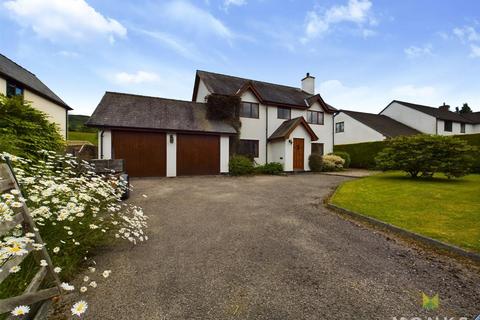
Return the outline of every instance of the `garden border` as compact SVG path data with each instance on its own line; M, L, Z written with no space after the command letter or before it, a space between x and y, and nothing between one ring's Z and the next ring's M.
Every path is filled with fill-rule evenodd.
M393 225L371 217L346 209L330 203L331 198L333 197L338 189L338 186L334 193L328 197L326 204L327 207L333 211L339 212L346 215L354 218L388 230L398 235L403 236L422 243L423 244L437 249L444 250L460 257L468 259L476 263L480 263L480 254L468 251L456 246L437 240L419 234Z

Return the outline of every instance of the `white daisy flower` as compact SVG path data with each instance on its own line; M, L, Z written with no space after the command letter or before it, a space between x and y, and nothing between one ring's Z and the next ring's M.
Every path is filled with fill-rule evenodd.
M83 280L84 282L88 282L90 278L87 276L85 276Z
M75 303L71 309L72 315L81 316L87 310L88 306L87 302L86 302L82 300L76 303Z
M97 270L96 269L95 267L88 267L89 271L93 273Z
M83 286L80 288L80 292L84 293L85 292L88 290L87 287Z
M97 283L95 281L91 281L89 284L91 287L96 288L97 287Z
M40 266L44 267L48 266L48 262L47 264L46 260L42 259L41 261L40 259Z
M61 284L61 288L67 291L72 291L76 288L74 286L64 282Z
M14 266L10 268L9 271L11 273L16 273L21 270L21 267L19 266Z
M104 278L108 278L111 273L111 270L105 270L102 274L102 275Z
M62 269L59 267L55 267L54 270L55 273L60 273Z
M53 250L54 253L58 253L60 250L60 248L59 247L55 247Z
M28 306L23 305L13 308L15 309L11 311L11 314L14 316L21 316L29 313L30 309L30 307Z

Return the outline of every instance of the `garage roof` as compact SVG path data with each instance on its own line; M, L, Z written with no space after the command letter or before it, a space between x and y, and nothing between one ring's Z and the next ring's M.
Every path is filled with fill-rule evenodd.
M215 133L236 134L235 128L224 122L207 119L206 113L207 109L205 104L193 102L130 94L111 92L106 92L96 109L87 123L88 126L97 127L107 127L141 129L152 129L165 131L169 130L176 131L185 131Z

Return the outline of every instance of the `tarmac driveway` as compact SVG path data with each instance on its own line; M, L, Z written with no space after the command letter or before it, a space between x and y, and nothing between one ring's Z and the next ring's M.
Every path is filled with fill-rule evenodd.
M307 174L290 176L261 176L242 178L218 177L193 177L169 179L145 179L132 181L134 188L131 201L142 206L150 217L149 238L147 243L134 247L122 243L102 251L96 259L99 268L113 270L107 286L88 291L86 298L90 306L85 318L92 319L365 319L388 319L404 317L425 316L473 317L480 313L480 276L476 268L463 266L448 258L414 248L401 241L343 219L323 206L322 199L346 177ZM423 311L421 304L421 291L431 295L438 292L440 299L440 308L433 312Z

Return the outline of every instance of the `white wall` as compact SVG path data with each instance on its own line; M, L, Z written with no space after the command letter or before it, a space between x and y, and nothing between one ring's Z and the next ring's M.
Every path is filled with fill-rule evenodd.
M166 134L166 176L169 177L175 177L177 174L176 164L177 160L177 137L176 133L170 132ZM173 136L173 143L170 142L170 136Z
M436 134L436 118L411 108L402 105L396 102L393 102L384 110L380 113L389 117L397 121L407 125L424 133L432 134Z
M228 173L229 171L229 142L230 136L228 136L224 135L220 137L220 172L223 173Z
M474 126L470 124L466 124L465 129L465 133L461 133L461 124L458 122L453 122L452 125L452 130L451 132L445 131L444 130L445 121L439 119L438 122L438 134L441 135L455 135L466 134L470 134L474 133Z
M0 77L0 94L6 95L6 80Z
M268 161L271 162L276 162L280 163L285 166L285 155L286 145L284 144L289 143L285 140L275 140L277 141L273 141L268 144L269 151L269 157Z
M309 171L310 169L308 163L308 159L311 153L311 139L310 135L303 126L298 126L291 134L285 142L285 154L284 171L293 171L293 138L299 138L304 139L304 170ZM289 142L291 139L292 143Z
M98 134L98 157L102 159L107 159L112 159L112 135L111 130L103 130L103 139L102 136L102 132L101 130ZM102 148L103 150L103 158L102 157Z
M199 80L199 84L198 88L197 95L195 98L196 103L197 102L203 103L207 102L205 100L206 96L210 94L210 93L204 83L203 80Z
M260 164L264 164L266 160L266 106L260 103L259 108L259 118L246 118L240 117L241 124L240 135L240 139L255 140L259 140L259 156L254 159L256 163ZM258 99L255 96L249 89L241 95L241 100L245 102L259 103Z
M334 125L340 122L344 122L344 132L334 133L334 141L335 145L349 144L356 143L368 142L377 141L381 141L385 139L385 136L374 130L368 126L353 118L344 112L339 112L334 118Z
M67 114L67 110L64 108L26 89L24 91L24 100L31 102L32 106L37 109L47 114L52 122L56 123L63 137L66 138Z

